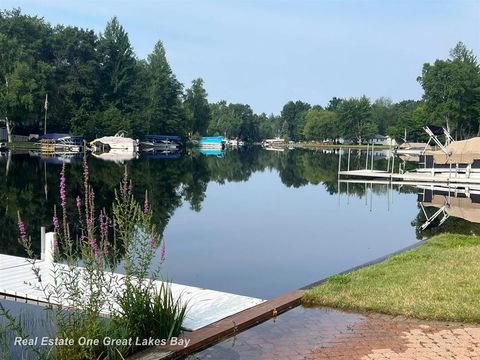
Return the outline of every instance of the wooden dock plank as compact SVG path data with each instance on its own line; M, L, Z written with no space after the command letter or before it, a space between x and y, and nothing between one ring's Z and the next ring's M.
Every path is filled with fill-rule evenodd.
M182 345L170 346L159 346L146 349L128 358L130 360L151 360L163 358L176 359L183 358L188 355L199 351L224 339L274 317L294 307L300 305L303 294L303 290L296 290L238 313L200 329L187 334L179 338L179 344L189 344L186 346Z

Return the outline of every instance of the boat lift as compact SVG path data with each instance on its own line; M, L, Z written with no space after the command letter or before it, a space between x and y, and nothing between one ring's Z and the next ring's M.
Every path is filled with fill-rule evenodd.
M426 220L421 226L421 229L424 230L428 228L433 222L434 221L442 215L442 217L439 222L438 226L441 226L449 217L449 215L446 210L449 206L449 203L448 203L445 198L445 202L444 205L437 210L433 215L429 217L422 203L420 201L420 206L425 216Z
M429 139L425 148L424 153L432 140L447 156L449 158L451 154L448 151L447 146L454 140L450 134L445 128L431 125L428 125L423 128L425 132L429 135ZM445 135L445 143L443 144L437 136Z

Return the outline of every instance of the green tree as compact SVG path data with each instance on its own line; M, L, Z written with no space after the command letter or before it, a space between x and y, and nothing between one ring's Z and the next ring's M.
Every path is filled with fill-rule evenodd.
M203 79L199 78L192 81L192 86L186 90L184 103L190 119L192 132L193 133L204 135L206 132L211 119L210 107L207 98L208 95L203 86Z
M303 137L303 129L305 125L305 116L306 112L310 109L310 105L301 101L297 101L295 102L291 101L285 104L281 112L282 119L286 124L287 129L287 134L291 140L301 140Z
M176 78L171 69L166 58L166 53L162 42L158 41L155 46L153 52L148 57L146 67L146 71L149 81L147 88L147 95L148 99L147 112L148 116L145 128L146 132L153 133L176 134L185 135L189 128L187 118L181 102L182 85Z
M334 140L338 137L337 124L337 116L334 112L314 107L306 112L306 122L304 130L304 135L307 140L318 140L322 141L327 139Z
M394 122L393 113L393 101L389 98L381 97L375 101L372 105L372 121L376 124L379 134L385 135L388 127L392 126Z
M121 25L115 16L107 24L105 30L100 36L98 44L99 61L101 65L102 83L103 94L102 99L106 104L106 109L111 104L123 111L131 110L130 108L129 91L134 81L135 75L135 67L136 63L133 51L127 33Z
M424 141L426 135L423 129L424 126L428 124L428 117L426 114L426 109L423 101L405 100L392 105L392 111L393 123L386 129L386 134L395 139L399 143L406 141Z
M336 112L337 111L339 106L343 100L343 99L335 97L333 97L329 102L326 108L326 110L332 111Z
M53 38L53 51L55 68L53 89L49 95L50 101L54 106L49 107L49 126L54 125L59 130L69 129L76 133L84 134L89 132L86 126L88 122L89 114L99 107L99 99L98 95L100 91L100 64L98 60L96 50L98 43L98 38L92 30L86 30L75 27L57 26L54 31Z
M372 120L371 111L371 105L370 101L366 96L362 96L360 99L352 98L342 101L339 105L338 110L339 122L342 128L342 135L347 139L353 140L360 144L365 140L367 140L373 137L377 131L377 127Z
M53 70L52 61L52 48L50 40L52 33L51 27L41 18L34 16L23 15L18 8L11 11L0 11L0 70L0 116L5 119L7 130L10 136L14 127L18 127L19 131L38 131L43 123L43 106L45 95L50 89L50 81Z
M431 114L431 119L435 123L446 126L449 131L462 138L474 134L480 134L479 118L480 112L480 69L476 58L471 51L467 49L463 43L459 43L450 52L450 59L444 60L436 60L433 65L428 63L424 64L421 76L417 78L424 90L423 98L426 104L427 109Z
M280 128L281 120L280 116L275 116L273 113L268 116L264 113L260 114L261 115L256 115L258 119L259 127L259 139L264 139L271 138L275 136L280 135Z

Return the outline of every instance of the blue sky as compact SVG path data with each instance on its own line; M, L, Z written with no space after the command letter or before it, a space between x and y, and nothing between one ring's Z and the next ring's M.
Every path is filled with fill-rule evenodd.
M255 112L278 113L288 100L302 100L314 104L326 105L331 97L358 97L364 94L373 100L384 95L395 101L421 98L422 90L416 79L421 73L423 63L447 58L449 49L461 40L480 57L480 0L432 1L359 1L308 1L302 0L278 1L214 1L96 0L33 0L23 1L1 0L0 8L20 7L24 13L40 15L53 24L59 23L90 28L100 32L111 17L115 14L129 34L131 42L138 57L145 58L159 39L164 42L170 64L178 78L187 87L194 78L203 77L210 101L224 100L250 104Z

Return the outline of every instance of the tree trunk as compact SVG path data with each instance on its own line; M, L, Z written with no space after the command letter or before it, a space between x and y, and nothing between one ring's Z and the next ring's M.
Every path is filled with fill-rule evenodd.
M450 133L450 129L449 120L448 116L445 116L446 125L446 129L448 133Z
M8 150L8 152L6 164L6 168L5 177L9 176L8 175L11 163L11 160L12 150Z
M8 117L5 117L6 128L7 132L7 140L9 143L12 142L12 137L13 127L8 119Z

